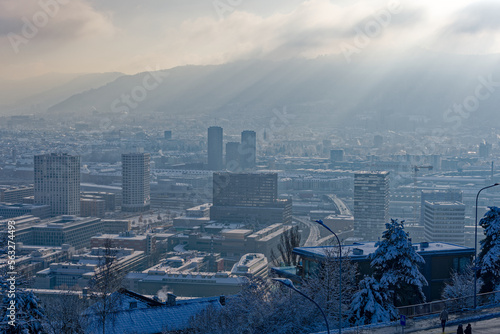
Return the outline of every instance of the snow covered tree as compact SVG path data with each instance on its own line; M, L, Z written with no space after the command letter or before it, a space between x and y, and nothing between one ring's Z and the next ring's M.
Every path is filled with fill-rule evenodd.
M16 287L15 297L11 299L8 292L4 294L2 304L3 305L2 309L0 325L0 332L8 334L34 334L43 333L42 322L45 316L44 308L43 310L38 299L32 292ZM11 313L9 309L11 300L15 300L15 319L14 326L12 326L8 323L13 319L9 317ZM9 284L3 276L2 279L2 291L9 291Z
M386 223L386 231L383 232L382 239L375 244L376 250L372 256L372 260L371 265L374 270L373 276L382 284L387 286L389 290L393 290L394 306L401 306L420 303L425 301L425 295L423 294L422 287L428 284L425 278L419 271L419 266L425 263L424 259L419 255L413 247L408 237L408 233L404 231L404 221L398 222L398 220L391 219L391 223Z
M480 221L479 224L483 227L486 238L481 241L481 251L478 258L478 263L480 268L479 275L482 279L484 283L480 292L492 292L496 286L500 284L500 209L494 206L489 208L489 210Z
M0 291L2 291L2 300L0 314L0 332L8 334L36 334L43 333L42 322L45 317L45 312L37 296L33 292L29 291L25 288L29 282L25 275L20 274L13 280L11 276L7 274L8 270L8 266L3 266L0 270ZM15 320L13 327L8 323L13 320ZM11 310L15 315L15 319L11 316ZM14 306L11 306L11 301L15 302ZM8 309L16 307L14 309Z
M454 300L447 303L448 308L453 309L473 308L474 283L474 272L470 264L465 269L460 272L454 272L451 278L451 282L446 284L443 290L442 297L444 299L452 299ZM483 284L481 279L478 279L476 287L479 292Z
M217 334L236 333L254 334L267 333L283 334L288 333L304 334L324 330L325 326L322 316L313 305L295 292L285 287L280 284L257 278L252 278L248 285L237 295L227 298L225 307L210 307L206 309L192 319L189 333Z
M354 294L350 308L350 322L355 325L361 325L392 321L397 319L398 315L397 311L392 303L392 298L388 291L386 286L380 283L371 276L365 276L365 278L359 282L359 290Z

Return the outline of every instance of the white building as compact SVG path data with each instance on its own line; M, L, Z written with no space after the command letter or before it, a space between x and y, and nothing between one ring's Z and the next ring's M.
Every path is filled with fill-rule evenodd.
M354 183L354 237L366 240L377 240L385 230L385 224L389 222L389 172L384 171L382 172L360 172L355 174Z
M80 215L80 157L66 154L61 154L51 153L53 154L37 155L34 158L34 199L36 204L45 204L51 206L51 216L62 215Z
M451 243L459 245L464 245L465 241L465 204L458 202L435 202L425 201L424 206L424 232L426 241Z

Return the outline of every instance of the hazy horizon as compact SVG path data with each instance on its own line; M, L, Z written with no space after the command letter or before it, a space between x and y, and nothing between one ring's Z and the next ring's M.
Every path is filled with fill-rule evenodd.
M40 2L0 0L0 57L3 65L0 69L0 80L8 81L40 76L49 73L92 73L117 72L132 74L145 71L149 68L165 69L185 65L222 64L239 60L264 59L279 60L293 58L314 58L325 55L342 55L353 60L362 53L369 54L375 52L394 59L407 50L417 48L445 54L496 54L500 52L500 24L496 19L500 10L500 4L492 1L442 1L437 4L430 1L415 3L408 1L375 1L281 0L272 2L233 0L198 1L148 1L138 4L126 1L45 0Z

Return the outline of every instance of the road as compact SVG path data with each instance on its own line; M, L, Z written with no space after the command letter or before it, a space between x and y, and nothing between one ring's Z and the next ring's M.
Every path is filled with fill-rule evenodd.
M305 225L309 227L310 232L308 237L304 243L303 247L309 247L316 246L320 237L320 232L317 224L313 222L312 222L307 218L303 218L295 216L293 216L293 220L296 221L300 222Z

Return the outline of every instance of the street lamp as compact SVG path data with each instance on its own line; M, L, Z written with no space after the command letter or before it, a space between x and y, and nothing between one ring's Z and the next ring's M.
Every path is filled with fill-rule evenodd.
M342 270L342 250L341 243L338 237L335 232L334 232L327 226L326 226L322 220L316 220L315 222L324 227L329 231L336 237L339 247L339 323L338 328L339 326L339 334L341 333L342 325L342 299L341 301L342 293L342 276L341 278Z
M476 309L477 305L477 272L478 268L477 253L477 229L478 225L477 221L478 211L478 201L479 195L483 190L494 187L500 185L500 183L495 183L495 184L488 186L484 187L478 191L477 196L476 194L475 209L475 243L474 247L475 251L475 256L474 260L475 264L474 269L474 309Z
M290 279L282 278L273 278L272 280L279 282L289 288L295 291L300 294L307 299L314 303L321 312L324 318L326 325L327 329L327 333L330 334L329 324L326 316L324 312L320 306L312 299L299 290L295 287Z

